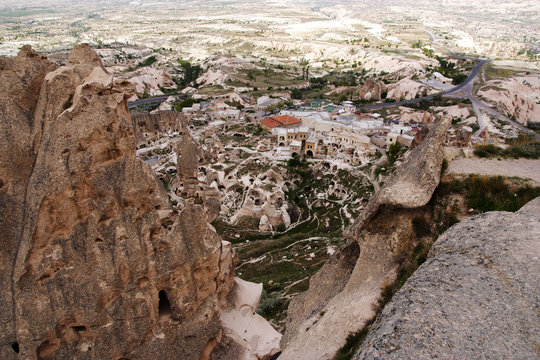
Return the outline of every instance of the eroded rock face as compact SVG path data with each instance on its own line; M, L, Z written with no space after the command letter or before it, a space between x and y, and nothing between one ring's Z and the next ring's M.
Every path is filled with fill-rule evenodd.
M2 288L0 292L0 345L0 358L9 358L16 355L10 344L15 344L17 340L15 322L13 315L14 301L12 294L13 265L15 260L20 235L24 226L25 202L26 191L35 160L34 141L35 134L39 132L41 125L34 123L34 114L41 87L46 74L55 69L56 65L37 53L32 51L30 47L24 46L16 58L8 58L0 57L0 88L2 95L0 100L0 234L0 283Z
M404 256L414 248L414 231L411 218L421 215L424 207L429 201L440 180L440 174L443 157L442 149L450 119L445 119L435 123L422 143L412 150L402 164L370 201L361 215L346 232L347 236L358 243L361 252L351 270L341 269L338 273L341 282L346 283L336 293L335 285L327 281L316 281L323 278L326 265L310 280L310 289L297 300L291 301L291 314L283 342L284 348L279 360L298 359L332 359L336 353L344 344L349 333L359 330L374 314L374 309L380 297L381 289L395 279L400 256ZM330 298L319 295L327 292L336 294ZM301 304L303 298L306 302Z
M175 113L171 111L158 111L153 113L140 112L131 114L132 119L136 127L136 135L138 142L152 141L166 133L187 131L187 125L184 116L179 113Z
M201 190L199 188L198 171L200 159L204 159L204 153L200 147L187 130L182 135L181 141L178 143L176 151L177 157L177 183L178 188L177 192L183 196L195 197L200 198L206 187L206 183Z
M413 275L384 309L354 359L431 359L435 357L499 359L508 358L533 359L538 357L538 345L540 341L540 318L538 311L540 281L538 275L540 271L540 242L538 238L540 231L540 198L536 198L516 213L491 212L465 220L451 228L438 239L432 248L427 260Z
M428 203L440 181L441 168L444 157L442 149L450 122L450 118L443 118L431 128L424 140L413 150L380 190L367 205L366 209L348 230L349 236L357 236L370 219L383 207L387 207L411 209L422 207Z
M383 81L377 80L367 80L362 86L358 88L358 94L361 99L368 100L376 100L381 99L381 95L386 91L386 86Z
M244 281L236 277L234 286L226 301L220 310L221 318L224 328L224 335L234 341L240 348L225 346L218 348L213 359L234 360L247 360L268 359L280 351L280 345L281 335L262 317L256 313L257 308L259 304L263 288L262 284L257 284Z
M2 138L0 203L2 238L0 261L2 268L2 304L0 308L0 358L57 359L106 359L111 358L148 359L178 357L188 359L207 358L221 337L222 329L217 306L233 285L235 259L229 244L223 242L208 223L204 209L188 200L182 213L171 212L164 189L149 167L136 157L134 127L127 109L127 99L134 92L127 81L117 81L104 70L98 57L87 45L81 45L73 49L66 66L58 68L26 47L15 60L1 59L0 85L4 90L2 127L14 136L9 143Z

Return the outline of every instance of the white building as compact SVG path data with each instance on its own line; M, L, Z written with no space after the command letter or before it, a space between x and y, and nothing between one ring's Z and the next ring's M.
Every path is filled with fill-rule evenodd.
M454 79L448 78L444 76L438 72L434 72L433 74L433 78L439 82L443 84L452 84L453 80Z

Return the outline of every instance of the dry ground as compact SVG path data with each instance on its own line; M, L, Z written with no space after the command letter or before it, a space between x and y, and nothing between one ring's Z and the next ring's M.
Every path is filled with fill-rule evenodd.
M510 177L518 177L531 179L535 185L540 185L540 160L519 159L505 160L489 159L467 158L460 158L449 163L448 172L456 174L468 174L491 175L498 175Z

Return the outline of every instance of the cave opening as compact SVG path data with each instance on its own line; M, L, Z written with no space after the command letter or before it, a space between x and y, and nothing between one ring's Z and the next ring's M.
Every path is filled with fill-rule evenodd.
M160 290L159 293L159 297L158 314L160 318L170 316L172 312L170 302L167 296L167 294L164 290Z
M18 354L20 351L19 345L18 342L15 342L11 344L11 346L14 351L14 352Z

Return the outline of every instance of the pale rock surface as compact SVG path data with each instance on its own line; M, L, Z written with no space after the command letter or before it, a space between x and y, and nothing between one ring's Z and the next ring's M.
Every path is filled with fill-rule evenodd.
M462 119L466 120L465 119L469 118L471 114L469 108L465 106L455 105L451 105L453 106L439 107L434 107L433 110L438 113L441 113L448 116Z
M221 308L220 313L220 317L225 330L226 335L234 337L244 350L243 356L238 356L234 359L254 360L267 358L279 352L281 336L266 320L256 313L263 288L262 284L256 284L235 278L235 284L230 294L227 299L228 303Z
M370 80L372 79L366 81L363 85L358 88L358 95L361 99L368 100L377 100L381 99L381 94L386 91L386 86L383 81L377 80Z
M397 101L404 99L405 100L409 100L414 99L417 95L421 96L425 93L429 94L433 91L423 84L408 78L404 78L399 81L395 84L389 85L388 90L387 98L393 99Z
M510 117L514 116L518 122L525 124L529 121L536 122L540 122L540 78L531 76L529 77L518 77L502 80L492 80L488 82L478 91L478 95L489 103L494 104L498 110Z
M176 84L172 80L171 76L163 70L155 69L151 67L144 67L136 71L138 74L134 76L129 79L135 86L135 91L138 93L147 93L152 96L163 95L163 93L159 87L176 87Z
M435 119L434 115L427 111L417 111L413 109L408 107L404 107L400 106L399 108L400 112L399 114L389 116L390 119L401 121L405 123L422 123L427 124L432 123Z
M271 225L267 216L268 215L263 215L260 219L259 226L259 230L262 231L272 231L272 225Z
M486 359L535 359L539 357L540 329L540 317L538 310L540 281L538 275L540 271L540 198L536 198L516 213L498 212L489 212L463 221L447 230L434 244L425 263L420 267L385 307L370 331L355 359L425 359L442 358L465 359L481 358Z

